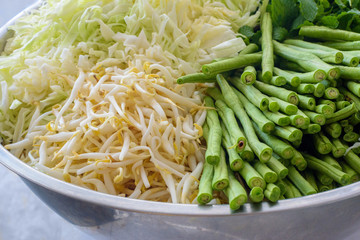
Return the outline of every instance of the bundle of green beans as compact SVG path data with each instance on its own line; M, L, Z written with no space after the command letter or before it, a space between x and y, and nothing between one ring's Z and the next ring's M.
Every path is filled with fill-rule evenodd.
M302 27L299 33L304 39L288 39L281 43L272 39L272 27L270 14L264 13L260 25L262 34L260 47L251 42L237 57L217 60L202 66L202 73L188 75L180 78L178 83L208 83L209 87L206 92L205 105L208 109L206 123L203 127L207 145L206 157L202 176L200 180L198 199L199 204L206 204L212 199L215 191L222 191L233 211L246 202L277 201L281 199L294 198L332 189L358 181L360 172L359 143L360 139L360 67L358 67L360 55L360 45L356 42L352 43L352 32L328 29L324 27L310 26Z

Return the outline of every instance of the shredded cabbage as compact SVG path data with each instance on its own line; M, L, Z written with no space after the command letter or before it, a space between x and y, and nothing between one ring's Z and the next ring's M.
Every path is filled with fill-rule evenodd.
M194 201L204 159L204 150L199 142L206 113L202 106L202 84L176 85L175 80L182 75L200 71L201 65L219 57L231 57L246 46L236 31L243 25L255 26L259 16L259 0L244 1L182 0L171 1L163 0L47 0L39 9L20 19L11 28L15 35L8 40L0 60L1 103L0 108L0 132L3 144L16 156L41 171L52 176L77 185L102 192L126 197L177 203L190 203Z

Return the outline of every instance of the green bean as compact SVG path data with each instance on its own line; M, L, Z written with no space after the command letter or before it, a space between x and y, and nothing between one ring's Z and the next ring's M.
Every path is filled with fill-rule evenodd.
M342 161L340 161L339 164L341 165L342 171L349 175L350 177L350 182L352 183L356 182L360 180L359 175L354 169L344 162Z
M300 95L298 95L299 101L299 107L304 108L302 109L314 110L316 106L316 102L314 98L298 94Z
M340 76L340 72L339 68L331 66L323 61L315 55L311 53L299 51L286 46L275 41L273 41L274 51L279 56L291 61L295 62L308 71L321 70L322 70L326 71L328 78L333 79L338 79Z
M240 68L247 66L256 64L261 62L262 56L262 54L258 53L252 53L254 54L240 55L232 58L206 64L202 66L202 72L207 75L212 75Z
M262 18L260 27L262 32L261 44L262 48L262 76L265 81L270 81L273 75L274 59L273 54L272 33L272 22L271 18L270 13L265 13Z
M246 66L242 74L241 75L241 80L243 83L248 85L253 84L256 79L256 69L252 66Z
M226 127L230 136L229 141L230 145L232 146L236 146L236 150L239 152L243 150L247 143L247 139L246 141L245 135L241 130L237 122L233 111L229 108L227 106L222 100L216 100L215 104L218 110L219 115Z
M321 185L323 185L328 186L332 184L334 180L332 178L325 174L320 172L316 172L316 176Z
M273 183L277 181L278 177L276 173L272 170L265 164L258 161L257 163L256 161L254 165L253 165L256 171L262 176L266 183Z
M307 83L303 83L301 84L297 87L296 88L292 87L290 89L297 92L299 94L313 94L315 90L315 86L316 85Z
M261 110L267 110L268 108L269 102L268 97L263 94L257 89L254 86L250 85L246 85L242 83L239 79L235 78L234 78L230 80L233 85L243 94L244 94L249 101L254 105Z
M272 148L275 153L276 153L283 158L288 159L292 158L294 155L294 151L293 147L289 144L283 141L272 135L264 133L256 124L253 124L255 130L257 134L261 140Z
M301 73L289 71L287 71L295 76L299 77L301 83L310 83L315 84L320 82L326 79L326 73L324 70L318 69L313 71Z
M240 51L239 55L244 55L257 52L259 49L257 45L253 43L250 43L250 44L246 46L243 50Z
M197 196L197 200L199 204L206 204L210 202L213 198L212 191L213 193L212 186L212 182L214 171L214 167L210 164L205 161L202 173L200 180L199 187L199 191Z
M231 140L229 132L223 123L221 123L221 125L223 133L222 144L228 154L228 160L230 167L233 171L237 171L241 169L243 166L243 161L235 149L236 148L232 148Z
M346 143L342 142L341 141L342 146L347 149L348 149L346 153L345 153L343 157L347 164L352 168L359 174L360 174L360 160L359 156L356 155L353 150L349 150L349 146Z
M262 92L270 96L276 97L284 101L297 105L299 101L298 95L295 92L287 90L283 88L278 87L271 85L263 83L264 82L255 81L254 86Z
M274 113L279 111L280 110L280 106L278 102L269 97L268 99L269 103L268 107L269 111L274 112Z
M328 138L321 132L318 133L311 136L313 136L314 146L318 153L319 152L321 154L327 154L331 152L333 147L332 144Z
M233 91L245 108L245 109L247 113L256 124L260 127L262 131L269 133L273 131L275 126L275 124L270 120L257 108L243 95L238 91L234 88Z
M263 189L259 187L253 187L250 192L249 195L250 198L252 202L258 203L263 201L264 197Z
M354 94L359 97L360 97L360 83L357 83L352 81L348 81L347 83L346 81L346 85L349 90Z
M305 116L294 114L296 115L291 115L290 117L291 125L297 128L301 128L305 129L308 128L309 124L310 124L310 120L306 115L305 115L307 119L309 119L309 123L307 123L307 120L303 117Z
M339 87L340 92L344 95L347 99L348 100L356 105L357 109L360 109L360 98L356 96L352 93L346 89L341 87Z
M340 124L337 122L332 123L327 125L325 125L324 129L327 134L328 134L333 138L339 138L342 132L342 128Z
M231 210L235 210L239 209L242 205L246 203L248 199L246 191L244 188L235 177L231 170L229 170L229 187L227 187L224 191L224 192L227 196L229 200L229 205Z
M263 189L265 189L266 185L266 183L264 179L262 177L249 163L245 162L244 161L244 166L239 172L242 177L243 177L247 184L250 188L259 187L260 187Z
M342 66L339 65L338 67L340 71L341 75L341 77L344 79L353 80L357 80L360 78L358 77L360 73L360 68L356 67L352 67Z
M353 32L344 30L334 29L329 28L324 26L302 26L299 31L299 35L307 37L320 39L325 40L334 40L353 41L360 40L360 34L358 33Z
M300 40L293 39L289 39L284 41L285 44L289 44L287 46L294 49L299 51L303 51L311 53L317 56L326 62L338 64L342 63L344 57L343 53L335 49L328 48L318 44L308 42Z
M348 119L349 124L353 125L354 126L358 125L360 122L360 113L358 112L354 114Z
M308 166L309 168L322 173L332 178L333 180L342 185L346 185L350 183L350 176L347 174L338 169L323 161L308 154L304 154L308 162Z
M344 119L344 120L339 121L339 123L341 126L342 127L350 126L349 125L349 120L348 119Z
M207 149L205 154L205 158L208 163L213 165L217 165L219 163L220 159L221 140L222 136L222 131L220 125L220 123L217 112L216 112L213 100L209 97L206 96L204 99L205 102L205 106L208 107L206 121L209 127L209 135L207 143Z
M279 187L272 183L269 183L266 188L264 192L265 197L270 201L273 202L275 202L279 200L280 194L281 192Z
M305 171L304 172L304 177L311 185L318 193L319 191L316 181L314 173L310 170L309 169Z
M330 165L335 168L341 171L342 169L342 168L338 161L329 155L325 155L321 157L322 160Z
M298 189L298 188L295 187L289 180L285 179L282 181L284 182L286 187L286 191L284 195L285 195L286 198L293 198L302 197L302 195Z
M287 102L275 97L270 97L270 99L277 102L280 108L280 111L288 115L292 115L296 113L298 111L298 107L295 105Z
M279 126L288 126L290 124L290 120L289 116L283 114L278 112L272 112L264 110L263 113L267 118Z
M207 88L206 91L207 94L217 101L217 100L221 100L221 101L225 102L224 96L223 98L221 91L218 88L214 87L212 88Z
M305 134L315 134L321 131L321 126L318 124L316 124L312 123L308 125L308 128L304 129L303 132Z
M320 82L315 84L314 85L314 90L313 94L314 96L319 98L323 96L325 92L325 86Z
M320 114L315 112L309 111L304 111L306 110L302 111L309 117L312 122L316 124L323 125L325 124L326 120L325 116L322 114Z
M335 109L330 106L326 104L320 104L315 107L315 112L322 114L326 117L327 116L329 116L334 113Z
M280 191L280 196L284 195L287 189L287 187L283 180L279 179L278 180L275 184L275 185L279 187Z
M301 123L296 126L294 126L302 129L304 129L308 128L308 127L310 123L310 119L304 112L299 109L296 114L297 115L302 116L304 118L304 122L299 122Z
M336 106L335 102L334 102L330 100L323 99L319 99L318 102L319 105L321 105L325 104L331 107L332 109L333 107L333 112L336 111Z
M218 164L214 166L214 173L212 181L212 185L213 189L217 190L221 190L225 189L229 185L228 168L226 161L226 157L225 152L222 147L221 150L220 160Z
M348 125L344 127L343 128L345 134L351 132L353 132L354 128L352 125Z
M276 75L284 77L286 81L290 86L294 87L298 87L300 85L301 81L299 77L281 69L276 67L274 67L274 72Z
M340 50L347 51L356 50L360 50L360 41L342 42L332 41L330 42L322 42L321 44L328 47L334 48Z
M349 133L345 133L343 136L343 139L344 141L352 143L357 142L360 137L360 134L359 134L355 132L347 132Z
M219 74L217 77L217 82L220 87L224 97L226 103L234 112L237 117L240 121L243 128L249 144L251 148L258 157L260 161L265 162L269 160L272 154L272 149L265 144L261 143L258 139L253 128L251 121L248 116L244 108L244 107L231 87L223 77Z
M216 82L216 75L206 75L203 73L192 73L194 74L189 74L181 77L177 79L177 83L179 84L192 83L201 83L212 82Z
M358 57L347 54L345 54L343 59L342 64L350 67L355 67L359 65L359 59Z
M282 127L276 126L275 127L273 134L277 136L287 140L291 142L301 139L302 139L303 133L299 129L289 126Z
M325 89L324 96L322 96L326 99L330 99L329 100L338 98L339 94L339 90L337 88L333 87L329 87Z
M278 176L279 179L281 179L285 178L288 174L288 170L279 160L272 156L268 162L266 163L268 167L274 171Z
M336 104L336 108L340 110L341 109L342 109L350 105L351 103L348 101L338 101L334 104Z
M307 182L305 178L292 166L289 166L288 169L289 170L288 177L291 181L300 191L303 195L308 195L317 193L316 192L316 191L309 182Z
M340 110L335 112L328 117L326 121L326 124L328 124L339 121L345 119L349 117L353 114L357 112L358 110L355 104L353 102L352 104Z

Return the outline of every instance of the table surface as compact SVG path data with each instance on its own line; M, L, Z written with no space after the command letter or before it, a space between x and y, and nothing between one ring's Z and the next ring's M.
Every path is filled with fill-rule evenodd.
M38 198L34 195L18 176L13 173L0 164L0 174L1 178L0 185L0 240L46 240L50 239L55 240L68 240L72 239L76 240L91 239L88 235L80 231L74 226L63 219L49 208ZM8 4L2 4L0 11L0 27L8 21L25 8L35 2L35 0L11 0Z
M0 176L2 176L0 183L0 240L8 240L12 239L17 240L45 240L49 239L56 240L68 240L73 239L75 240L92 239L90 236L82 232L74 226L63 219L54 212L32 193L16 174L13 173L0 164ZM36 1L34 0L12 0L11 3L3 5L0 9L0 26L4 24L23 9ZM360 239L360 236L347 236L345 240L355 240Z

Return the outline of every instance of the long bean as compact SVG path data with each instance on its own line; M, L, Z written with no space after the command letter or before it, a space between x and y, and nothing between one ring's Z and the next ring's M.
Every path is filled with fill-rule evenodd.
M253 165L256 171L262 176L266 183L273 183L277 181L278 177L276 173L272 170L265 164L258 161L257 163L256 161L254 165Z
M243 166L243 161L236 151L231 143L230 135L224 124L222 123L221 125L223 133L223 135L222 144L226 151L228 155L228 160L230 167L233 171L237 171L241 169Z
M210 164L205 161L202 173L200 180L199 187L199 193L198 191L197 199L198 203L202 204L206 204L210 202L213 198L212 191L213 193L212 185L212 181L214 172L214 168L213 165Z
M353 102L352 104L340 110L335 112L328 117L326 121L326 124L328 124L339 121L345 119L349 117L353 114L357 112L358 110L355 104Z
M269 183L266 188L264 192L265 197L270 201L273 202L275 202L279 200L280 194L281 192L279 187L272 183Z
M350 183L350 176L347 174L332 166L324 161L321 160L310 155L305 153L306 154L303 154L306 158L308 162L308 166L309 168L322 173L325 174L333 179L333 180L342 185L346 185Z
M332 144L328 138L321 132L317 133L319 134L314 134L313 136L314 146L318 153L319 152L321 154L327 154L331 152L333 147Z
M329 124L324 127L325 132L328 134L333 138L339 138L342 133L342 128L340 124L341 123L335 122L330 124Z
M314 38L325 40L336 40L351 41L355 41L360 40L360 34L358 33L353 32L344 30L337 29L333 29L323 26L304 26L300 28L299 35Z
M283 76L288 84L293 87L298 87L300 85L301 81L299 77L281 69L276 67L274 67L274 73L278 76Z
M241 80L243 83L248 85L253 84L256 79L256 69L252 66L246 66L242 74L241 75Z
M257 203L263 201L264 197L263 189L260 187L253 187L250 192L249 195L250 198L252 202L253 202Z
M243 177L247 184L250 188L256 187L260 187L265 190L266 184L265 180L262 177L249 163L245 162L244 161L244 166L239 172L242 177Z
M206 64L202 66L202 72L207 75L212 75L236 69L250 65L252 65L260 63L262 58L262 54L256 53L252 53L254 54L240 55L232 58Z
M265 162L269 160L272 154L272 149L265 144L260 142L257 137L253 128L251 121L246 112L242 104L235 93L231 87L223 77L219 74L217 77L217 82L220 87L224 97L226 103L234 112L237 117L240 121L243 128L249 144L251 148L258 157L260 161Z
M295 92L287 90L283 88L278 87L264 83L259 81L255 81L254 86L262 92L270 96L276 97L284 101L297 105L299 101L298 95Z
M222 190L226 188L229 185L228 168L226 161L226 157L225 152L222 147L221 150L220 160L218 164L214 166L214 173L212 181L212 185L213 189L218 190Z
M261 110L265 110L268 109L269 102L268 97L263 94L257 89L254 86L250 85L246 85L241 82L240 79L236 78L234 78L230 80L231 82L241 93L245 95L247 99L251 102L258 108Z
M278 176L279 179L281 179L285 178L288 174L288 170L279 160L272 156L268 162L266 163L268 167L274 171Z
M294 151L293 147L289 144L279 139L275 136L265 133L255 124L253 124L255 130L260 139L272 148L275 153L276 153L283 158L287 159L291 159L294 155Z
M220 125L220 123L217 112L216 112L213 100L209 97L206 96L204 99L205 103L205 106L208 107L206 121L209 128L209 134L207 144L207 149L205 154L205 158L208 163L213 165L217 165L219 163L220 159L221 140L222 136L222 131Z
M272 27L272 22L271 18L270 13L266 12L263 16L262 18L260 27L262 32L261 44L262 48L262 76L265 81L270 81L273 75L274 60L273 55L272 31L273 25Z
M221 100L216 100L215 104L218 110L218 113L222 121L225 125L229 133L231 146L236 146L236 150L239 152L243 150L247 143L247 139L246 141L245 135L241 130L237 122L233 111Z
M244 188L235 177L231 170L229 170L229 185L224 191L227 196L229 200L229 205L231 210L235 210L239 209L242 205L246 203L248 198L247 195L246 191Z
M316 191L309 182L307 182L305 178L292 166L289 166L288 169L289 170L288 177L292 182L300 191L303 195L308 195L317 193L316 192Z
M275 97L271 97L270 99L277 102L280 108L280 111L288 115L292 115L297 113L298 109L299 108L295 105L287 102Z
M270 120L256 107L241 93L235 89L233 89L233 91L242 103L247 113L256 124L260 127L262 131L269 133L273 131L275 126L275 124Z

